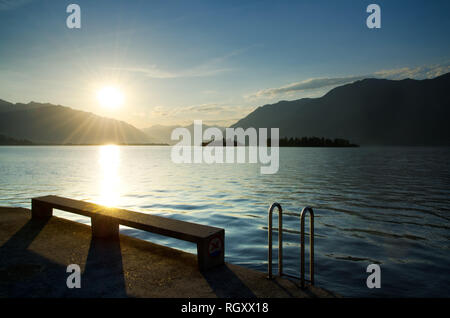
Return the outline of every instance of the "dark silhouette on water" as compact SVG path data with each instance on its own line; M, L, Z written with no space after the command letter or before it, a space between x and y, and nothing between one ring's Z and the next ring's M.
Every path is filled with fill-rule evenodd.
M289 138L285 137L280 139L279 140L279 147L359 147L359 145L354 144L349 141L345 139L338 138L332 139L321 137L322 138L316 137ZM202 143L202 146L228 146L227 141L224 137L221 141L214 141L214 138L210 141ZM249 146L248 140L247 138L245 144L239 144L236 138L235 138L234 142L229 142L231 141L229 138L228 143L232 146ZM270 137L266 142L267 146L271 146L272 144Z
M287 137L279 139L279 146L282 147L359 147L359 145L353 144L349 141L345 139L335 138L337 139L330 139L322 137L316 137L288 138ZM271 144L271 140L269 138L268 142L268 146L272 145Z
M211 140L207 141L202 141L202 145L203 147L208 145L212 143L212 141L213 143L215 139L213 137Z

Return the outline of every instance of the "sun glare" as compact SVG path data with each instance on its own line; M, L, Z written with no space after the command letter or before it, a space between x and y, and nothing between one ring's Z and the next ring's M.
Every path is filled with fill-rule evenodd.
M118 205L120 196L120 179L119 175L120 153L120 148L115 145L104 145L99 148L99 164L102 171L100 181L100 196L97 203L108 206L114 206Z
M111 109L115 109L119 107L123 104L124 100L124 96L120 89L116 87L112 86L107 86L100 89L97 93L97 98L101 106L107 108Z

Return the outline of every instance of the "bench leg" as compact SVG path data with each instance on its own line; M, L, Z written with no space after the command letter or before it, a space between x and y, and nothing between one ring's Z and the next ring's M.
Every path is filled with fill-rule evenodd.
M223 265L224 263L225 246L224 243L224 231L223 231L197 243L197 250L198 266L201 271L207 270L217 266Z
M98 238L118 238L119 232L119 224L111 219L112 218L101 216L95 216L91 218L92 236Z
M52 217L52 213L53 211L52 207L43 203L38 202L34 200L32 200L32 218L35 219L47 219L51 217Z

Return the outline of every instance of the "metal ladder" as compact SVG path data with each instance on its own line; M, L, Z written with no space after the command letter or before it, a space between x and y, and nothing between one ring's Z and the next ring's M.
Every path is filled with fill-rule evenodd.
M312 285L314 285L314 213L312 207L305 207L300 214L300 221L301 250L300 279L299 277L283 273L282 259L283 255L283 244L282 233L283 229L282 222L282 208L280 204L275 202L270 207L268 211L268 278L272 279L272 219L273 211L276 207L278 210L278 276L285 276L301 280L301 288L305 288L305 281L308 281ZM305 231L305 217L308 211L310 215L310 280L305 280L305 241L304 237Z

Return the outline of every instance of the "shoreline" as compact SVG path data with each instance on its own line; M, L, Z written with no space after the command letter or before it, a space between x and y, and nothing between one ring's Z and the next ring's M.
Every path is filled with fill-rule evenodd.
M265 298L334 298L342 296L316 286L307 286L303 290L297 282L281 277L270 280L265 273L229 263L206 271L198 271L196 255L125 235L119 233L119 240L91 239L91 226L54 216L47 220L32 220L30 209L10 207L0 207L0 261L1 273L5 278L0 285L0 297L60 297L69 298L73 297L166 298L233 298L242 297ZM69 289L66 285L67 274L66 267L71 264L78 264L81 269L81 289Z
M0 147L9 146L24 146L28 147L45 146L165 146L169 147L174 145L164 144L22 144L0 144ZM361 148L361 145L355 145L353 146L279 146L279 148ZM190 147L212 147L210 146L192 146ZM249 146L233 146L236 147L251 147ZM372 146L375 147L386 147L384 146ZM408 147L410 146L399 146L402 147ZM219 146L211 146L214 147L221 147ZM421 145L416 147L422 147ZM449 147L447 146L441 146L444 147ZM222 147L227 147L226 145ZM392 147L397 147L396 145ZM412 148L416 146L411 146ZM266 146L269 147L271 146ZM432 147L434 146L429 146Z

